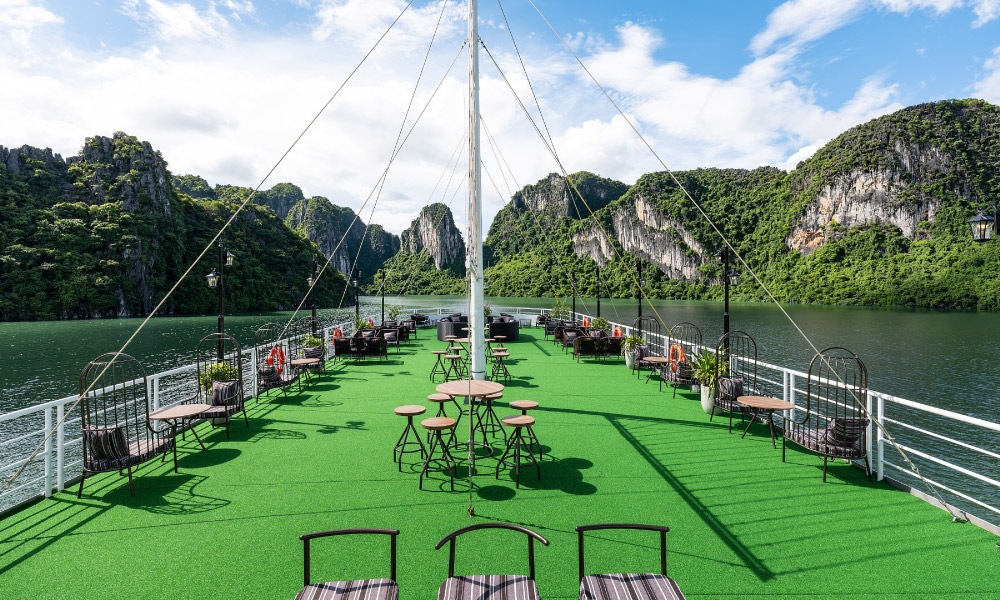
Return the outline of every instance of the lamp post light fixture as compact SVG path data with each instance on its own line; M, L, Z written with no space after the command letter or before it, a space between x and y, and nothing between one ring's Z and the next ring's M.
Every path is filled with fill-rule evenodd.
M990 206L981 208L976 216L966 222L969 223L973 240L977 242L985 242L991 240L996 230L996 217L985 214L986 210L995 214L997 210L996 206L990 205Z
M233 266L234 257L220 242L218 246L218 265L217 269L213 269L206 277L206 281L209 288L216 289L217 294L218 312L218 334L225 334L224 315L224 268ZM219 361L223 361L224 345L220 336L217 347L217 355Z
M359 307L360 303L359 300L359 296L358 285L360 277L360 269L356 268L355 270L353 282L355 297L356 319L360 320Z

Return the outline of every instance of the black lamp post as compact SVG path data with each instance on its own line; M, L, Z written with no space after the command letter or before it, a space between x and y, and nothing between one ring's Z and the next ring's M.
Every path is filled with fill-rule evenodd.
M386 275L384 269L381 269L381 320L384 326L385 320L385 281Z
M597 317L600 318L601 316L601 291L602 283L600 273L600 268L598 265L597 270Z
M233 265L233 256L220 242L218 246L218 268L206 275L207 287L216 289L217 293L218 311L218 334L225 334L224 315L224 268ZM218 360L223 361L224 345L220 337L217 347Z
M728 246L724 246L720 252L716 255L719 259L719 263L723 266L724 294L724 317L723 322L724 336L730 332L729 294L730 280L730 275L735 275L730 271L729 256L729 251Z
M637 270L638 290L637 299L638 303L637 308L638 318L642 319L642 310L643 294L642 289L645 285L646 281L642 274L642 264L640 259L636 259Z
M985 242L991 240L996 230L996 221L995 216L989 216L983 213L986 211L996 213L996 206L991 206L980 209L975 217L967 221L970 225L973 240L977 242Z
M358 284L360 276L360 271L358 267L355 270L353 282L355 294L356 319L360 319L359 311L359 307L360 303L359 298Z
M312 301L311 309L312 325L312 334L315 338L317 331L317 305L315 299L315 294L312 294L312 289L318 278L318 271L317 273L318 265L314 256L312 263L312 275L306 280L310 290Z

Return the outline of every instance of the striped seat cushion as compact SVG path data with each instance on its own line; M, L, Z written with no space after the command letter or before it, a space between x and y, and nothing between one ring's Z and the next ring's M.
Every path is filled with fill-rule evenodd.
M366 579L361 580L316 583L305 586L296 596L294 600L396 600L398 596L398 586L392 579Z
M830 442L827 435L828 428L805 428L792 426L785 431L785 438L803 447L823 455L844 458L863 458L866 453L859 437L850 445L838 445Z
M580 600L684 600L685 597L675 581L664 575L649 573L645 574L602 574L585 576L581 582L580 595Z
M174 439L168 436L161 439L154 438L149 440L143 439L136 441L130 441L128 445L128 454L119 458L96 458L90 457L86 466L87 470L95 472L117 470L144 462L173 448L174 444Z
M438 593L438 600L539 600L539 594L535 581L524 575L483 575L479 576L466 576L450 577L441 584Z

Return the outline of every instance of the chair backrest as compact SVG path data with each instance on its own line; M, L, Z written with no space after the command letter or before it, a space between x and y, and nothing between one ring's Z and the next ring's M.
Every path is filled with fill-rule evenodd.
M860 405L866 401L868 390L868 379L867 368L858 356L848 349L840 347L831 347L823 350L811 359L806 387L805 407L795 409L793 418L787 420L789 428L828 428L827 440L840 446L850 446L858 441L869 423Z
M435 546L435 550L440 549L446 542L450 542L448 577L454 577L455 543L457 537L469 532L481 529L507 529L527 534L528 540L529 579L535 579L534 550L533 543L536 539L548 547L549 541L537 533L524 527L504 523L492 522L471 525L452 532L440 540Z
M324 537L359 534L373 534L388 535L391 537L390 564L390 579L396 581L397 547L397 543L396 539L400 532L396 529L380 529L360 528L358 529L346 529L327 531L301 535L300 538L304 543L304 586L310 585L310 540Z
M678 347L685 360L689 362L702 345L702 334L699 328L694 324L687 322L683 322L677 324L670 328L669 332L668 351L676 346Z
M196 352L196 380L198 387L198 394L206 404L242 405L245 397L243 358L242 350L237 340L227 334L211 333L203 338L199 343Z
M616 529L630 529L656 531L660 532L660 546L661 574L665 576L667 574L666 567L666 534L670 529L665 526L634 524L598 524L594 525L577 526L578 540L579 576L581 580L585 577L584 556L584 533L588 531Z
M260 367L266 364L266 360L273 347L281 328L277 323L266 323L254 332L254 344L256 359L256 364Z
M146 374L141 364L134 358L126 354L107 353L87 363L80 376L79 383L84 462L85 468L93 458L109 457L120 458L128 454L128 441L158 441L162 436L149 426L148 415L150 409ZM117 442L109 445L109 433L120 429L122 436Z
M662 339L662 329L659 320L652 317L640 317L635 320L633 324L633 335L641 337L646 341L652 354L661 356L666 354Z
M351 339L349 338L343 338L339 339L334 339L334 351L337 356L344 356L352 354Z
M755 395L759 393L757 382L757 350L756 343L750 335L742 331L731 331L719 338L715 347L716 369L716 398L721 399L720 378L738 379L742 381L742 395Z
M606 337L601 340L603 345L602 347L604 352L609 355L614 354L616 355L621 353L621 349L624 341L622 337Z

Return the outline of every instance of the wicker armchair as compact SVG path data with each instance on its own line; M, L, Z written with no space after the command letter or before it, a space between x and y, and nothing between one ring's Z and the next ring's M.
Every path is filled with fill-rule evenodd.
M602 358L606 359L610 356L620 356L622 351L622 347L624 340L622 337L607 337L600 340L600 350Z
M396 582L397 546L398 529L342 529L301 535L300 539L304 542L304 586L295 597L295 600L345 600L349 598L369 600L396 600L398 596L398 586ZM390 579L371 579L314 583L310 583L310 540L327 537L357 534L376 534L391 536L390 557Z
M598 359L602 353L600 347L599 339L589 336L580 336L573 339L573 355L579 363L581 357L586 356L590 356Z
M698 383L693 374L693 369L688 358L693 356L702 347L702 334L699 328L690 322L683 322L671 327L669 334L668 350L671 363L666 371L667 379L673 386L673 397L676 397L677 387L681 385L692 385Z
M747 333L740 331L732 331L720 337L715 346L716 372L715 408L729 413L729 432L732 433L733 413L739 413L742 421L749 414L753 414L753 409L737 401L739 396L757 394L757 351L755 341ZM710 422L717 411L713 410L710 416Z
M135 496L131 468L161 455L163 461L168 451L173 451L174 471L178 471L175 439L176 425L167 425L160 429L154 428L148 417L150 410L146 373L140 363L130 355L109 353L96 358L85 366L80 377L81 423L83 438L83 470L78 491L80 499L88 473L95 473L127 470L130 494Z
M533 543L536 539L546 546L550 543L543 537L530 529L504 523L486 522L465 527L446 535L435 547L436 551L446 543L450 543L448 577L439 587L438 600L458 600L462 599L489 600L539 600L539 594L535 580L534 547ZM455 541L458 536L480 529L508 529L526 534L528 538L528 551L529 575L498 575L454 576L455 551Z
M810 363L807 382L805 406L796 406L790 418L785 419L782 443L782 460L785 461L785 440L793 442L824 457L823 481L826 482L827 464L829 458L864 459L868 478L871 482L871 470L865 439L869 421L861 407L867 396L868 390L867 384L868 376L866 366L853 352L841 347L830 347L817 354Z
M215 419L224 419L226 428L226 438L230 437L229 424L231 415L242 411L246 426L250 427L245 408L244 375L242 350L238 342L227 334L212 333L201 340L196 351L196 371L197 395L188 401L209 404L213 407L202 413L200 417Z
M670 530L664 526L632 524L600 524L575 527L578 535L580 589L579 600L685 600L684 596L676 582L667 576L666 559L666 533ZM608 529L629 529L655 531L660 533L660 574L648 573L638 574L632 573L598 574L586 575L584 564L584 532Z

